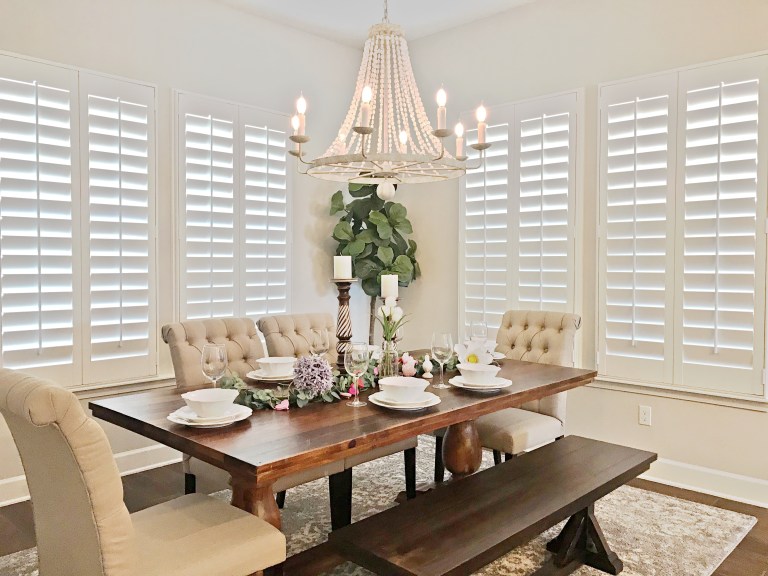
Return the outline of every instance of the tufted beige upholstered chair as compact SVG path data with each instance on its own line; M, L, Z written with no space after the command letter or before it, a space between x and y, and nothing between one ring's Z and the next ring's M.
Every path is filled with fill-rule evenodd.
M575 335L581 324L581 317L575 314L554 312L511 310L504 314L496 339L496 351L504 353L507 358L532 362L565 366L574 366L573 354ZM533 447L556 440L563 436L566 411L566 391L539 400L526 403L520 408L511 408L483 416L477 419L476 423L482 446L493 450L495 463L500 463L502 452L508 459ZM435 465L435 481L442 480L441 442L442 438L438 437Z
M316 336L312 333L326 330L329 334L330 349L328 356L333 365L336 361L336 329L332 315L325 313L310 313L272 316L262 317L258 322L259 329L264 336L270 356L293 356L297 357L309 354L311 350L311 343ZM416 470L415 451L418 439L414 438L385 446L344 459L344 473L331 478L332 482L337 482L338 490L349 494L349 500L336 503L339 516L351 519L352 468L357 465L400 452L404 453L406 484L406 493L409 498L415 497L416 485ZM285 495L280 493L278 503L282 505Z
M100 426L86 415L79 402L72 393L49 382L18 372L0 369L0 412L7 422L22 459L32 500L41 576L245 576L284 562L286 555L285 536L270 524L250 514L207 496L191 494L130 515L123 501L123 487L106 435Z
M258 322L259 331L263 334L266 343L269 356L291 356L298 357L310 354L312 350L312 343L318 340L321 333L328 338L329 348L327 356L332 365L337 361L336 345L337 343L335 321L330 313L309 313L307 314L291 314L262 317Z
M262 344L253 320L246 318L214 318L201 320L189 320L179 323L168 324L162 327L162 339L169 345L177 386L183 388L203 386L209 382L201 371L201 356L203 347L206 343L225 344L227 352L229 373L236 373L242 377L258 367L258 359L265 356Z

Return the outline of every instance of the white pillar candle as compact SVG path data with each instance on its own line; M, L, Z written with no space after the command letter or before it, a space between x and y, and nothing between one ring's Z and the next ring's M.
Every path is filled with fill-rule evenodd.
M345 255L334 256L334 279L352 279L352 261L351 256Z
M388 298L392 298L396 299L398 296L398 275L381 275L381 295L384 299Z

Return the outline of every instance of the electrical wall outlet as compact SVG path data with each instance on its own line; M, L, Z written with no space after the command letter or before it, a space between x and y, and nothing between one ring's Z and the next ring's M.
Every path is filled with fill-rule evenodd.
M651 426L651 418L652 414L650 406L646 406L640 405L638 413L638 422L640 425Z

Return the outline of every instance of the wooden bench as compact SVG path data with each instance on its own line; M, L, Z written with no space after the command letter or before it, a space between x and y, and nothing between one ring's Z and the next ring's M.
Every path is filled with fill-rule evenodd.
M621 561L608 545L594 514L594 503L649 468L657 455L652 453L570 435L561 440L465 478L451 482L417 498L331 533L329 539L340 555L378 574L432 576L470 574L560 522L570 517L560 534L546 545L552 553L552 560L535 574L568 574L585 564L611 574L617 574L624 568Z

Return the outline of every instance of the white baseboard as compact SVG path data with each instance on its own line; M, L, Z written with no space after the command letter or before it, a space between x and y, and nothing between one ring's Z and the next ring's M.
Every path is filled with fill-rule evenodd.
M181 453L166 446L159 444L115 454L114 456L121 476L132 474L182 461ZM0 480L0 507L9 505L29 499L28 487L24 476L18 476Z
M761 507L768 508L768 480L750 477L667 459L659 458L647 472L640 476L647 480L694 491Z

